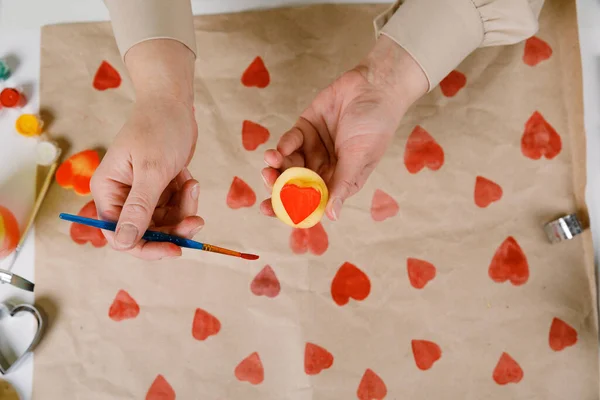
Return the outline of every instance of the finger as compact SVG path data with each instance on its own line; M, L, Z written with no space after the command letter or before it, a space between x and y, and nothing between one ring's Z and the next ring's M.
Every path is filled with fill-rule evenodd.
M294 127L282 135L280 139L277 147L277 151L279 151L283 157L287 157L294 152L298 151L302 147L304 140L304 136L302 131L296 124Z
M270 198L265 200L260 204L260 209L261 213L267 216L274 217L276 216L274 211L272 207L271 199Z
M155 170L141 167L136 169L134 164L134 178L132 186L126 201L121 212L115 233L114 242L118 250L131 250L139 240L148 227L159 199L168 182Z
M162 207L166 205L171 199L174 194L177 193L178 189L178 183L174 180L172 180L167 187L162 193L157 203L157 207Z
M198 181L191 179L184 183L181 189L177 195L176 203L174 205L178 211L178 220L180 221L189 216L196 216L198 209L198 203L200 187Z
M264 168L261 172L261 176L267 189L267 190L271 191L272 188L275 182L280 175L280 173L278 170L273 168L267 167L268 168Z
M199 216L191 216L185 218L177 224L169 226L165 226L156 228L153 230L167 233L173 235L190 239L198 233L204 226L205 222L203 218Z
M93 175L90 183L91 193L94 200L99 218L103 220L113 221L117 221L130 189L129 185L123 182L115 171L118 167L118 160L113 157L109 151Z
M264 158L265 163L271 167L276 169L281 168L281 166L283 162L284 157L277 150L273 149L270 149L265 151Z
M306 167L320 174L322 173L326 166L330 161L330 157L328 149L326 145L323 141L323 137L329 137L331 136L328 130L328 126L323 122L323 117L313 112L306 112L298 121L296 124L297 129L302 132L303 139L303 143L301 148L301 152L304 156Z
M367 173L366 167L367 163L364 157L358 154L350 154L339 158L329 186L329 199L326 208L326 213L331 220L338 220L340 215L343 204L346 199L357 192L364 184L368 175L372 171L371 167Z
M305 156L298 152L295 152L284 158L280 169L283 170L294 167L304 167L305 165Z
M172 243L164 242L158 242L140 241L135 247L128 251L128 253L138 258L151 261L154 260L158 260L166 258L175 258L182 255L182 251L180 247Z

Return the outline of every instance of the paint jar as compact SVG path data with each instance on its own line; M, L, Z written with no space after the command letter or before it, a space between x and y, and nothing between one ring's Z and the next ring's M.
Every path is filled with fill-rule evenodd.
M26 99L23 92L15 88L4 88L0 93L0 106L7 108L19 108L23 107L26 103Z
M42 119L38 116L33 114L23 114L16 119L15 127L16 131L20 134L27 137L37 137L42 133L43 123Z
M10 68L9 68L7 64L4 60L0 59L0 81L3 81L9 78L11 74Z

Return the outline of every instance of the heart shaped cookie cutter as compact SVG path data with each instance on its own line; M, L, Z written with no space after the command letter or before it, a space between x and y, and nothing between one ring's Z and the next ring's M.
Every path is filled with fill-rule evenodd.
M21 304L13 306L14 305L0 303L0 319L6 317L7 315L12 318L21 313L29 313L33 315L37 322L37 326L35 334L27 349L18 357L13 361L9 360L0 350L0 372L2 375L6 375L25 359L28 354L32 351L39 341L43 332L44 322L41 313L34 306L27 304Z

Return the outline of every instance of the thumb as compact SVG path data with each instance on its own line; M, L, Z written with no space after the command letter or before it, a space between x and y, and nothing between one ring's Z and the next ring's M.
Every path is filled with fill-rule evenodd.
M329 218L334 221L339 219L342 207L346 199L359 191L364 184L368 175L372 171L372 167L367 171L366 164L362 156L354 154L349 156L340 156L337 162L336 167L329 186L329 199L326 208L326 212Z
M121 211L116 230L115 241L115 245L121 250L128 250L134 247L139 241L148 227L159 199L166 185L162 184L162 180L149 178L152 174L147 173L142 175L134 176L133 184Z

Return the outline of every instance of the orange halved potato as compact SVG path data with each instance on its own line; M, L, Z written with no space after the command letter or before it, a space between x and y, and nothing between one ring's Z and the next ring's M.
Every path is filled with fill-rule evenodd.
M320 221L324 213L328 198L328 190L326 185L322 178L315 172L306 168L294 167L286 170L280 175L273 186L271 202L274 211L277 217L283 222L293 227L306 229L314 226Z

